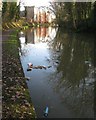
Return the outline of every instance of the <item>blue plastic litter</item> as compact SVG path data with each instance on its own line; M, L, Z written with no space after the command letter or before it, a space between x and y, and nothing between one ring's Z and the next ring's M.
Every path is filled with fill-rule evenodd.
M44 112L44 116L47 117L48 115L49 108L47 107L46 107Z

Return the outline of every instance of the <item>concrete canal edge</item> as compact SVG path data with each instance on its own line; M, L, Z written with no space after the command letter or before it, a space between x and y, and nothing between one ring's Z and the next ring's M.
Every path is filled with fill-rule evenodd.
M36 118L36 113L33 105L31 99L27 85L23 70L22 66L20 61L19 50L18 48L20 44L18 40L18 34L17 36L18 31L15 29L11 30L5 31L2 32L2 85L3 83L2 90L2 119L16 118L19 119L21 118L28 119Z

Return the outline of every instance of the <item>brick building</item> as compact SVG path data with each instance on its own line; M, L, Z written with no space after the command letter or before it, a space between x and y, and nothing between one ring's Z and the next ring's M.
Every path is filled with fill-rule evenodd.
M32 22L36 21L35 22L41 23L45 23L50 22L48 23L52 22L52 16L50 12L41 8L37 8L33 6L28 6L26 7L25 8L25 13L26 19L27 21L32 23Z

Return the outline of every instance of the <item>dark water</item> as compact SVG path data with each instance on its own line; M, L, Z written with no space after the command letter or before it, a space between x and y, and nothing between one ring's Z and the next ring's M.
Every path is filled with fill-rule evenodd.
M45 107L47 106L49 107L49 111L48 118L93 118L94 116L94 82L95 84L94 75L94 35L88 34L78 34L69 32L62 30L58 30L58 28L45 28L41 28L33 29L29 29L25 31L21 31L19 34L20 46L20 57L24 72L26 77L30 77L30 80L28 81L27 82L30 93L31 98L36 110L37 116L37 117L41 118L44 117L43 115ZM34 66L44 66L48 68L46 69L32 69L32 71L27 71L28 66L27 64L31 62ZM50 66L49 68L47 67Z

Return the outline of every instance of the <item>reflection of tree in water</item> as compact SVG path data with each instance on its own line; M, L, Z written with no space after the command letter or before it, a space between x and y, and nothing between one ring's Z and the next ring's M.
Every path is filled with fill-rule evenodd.
M26 56L28 53L29 51L26 47L23 49L20 48L19 50L20 56Z
M26 56L29 51L27 47L27 41L28 41L27 37L27 33L23 31L24 35L23 33L23 37L25 37L25 43L20 43L19 50L20 57L21 56ZM20 38L20 35L19 36Z
M64 32L65 33L60 33L60 31L58 31L57 35L53 43L52 42L53 49L54 51L59 50L61 54L58 55L61 55L57 58L56 55L54 59L57 59L59 58L59 63L57 67L57 71L55 75L53 75L53 81L56 80L54 84L56 84L56 90L59 91L62 96L62 102L66 102L66 104L70 105L75 112L77 112L77 116L82 117L92 117L93 113L94 91L93 93L94 87L94 64L93 66L94 56L93 52L94 50L94 38L90 35L75 34Z

